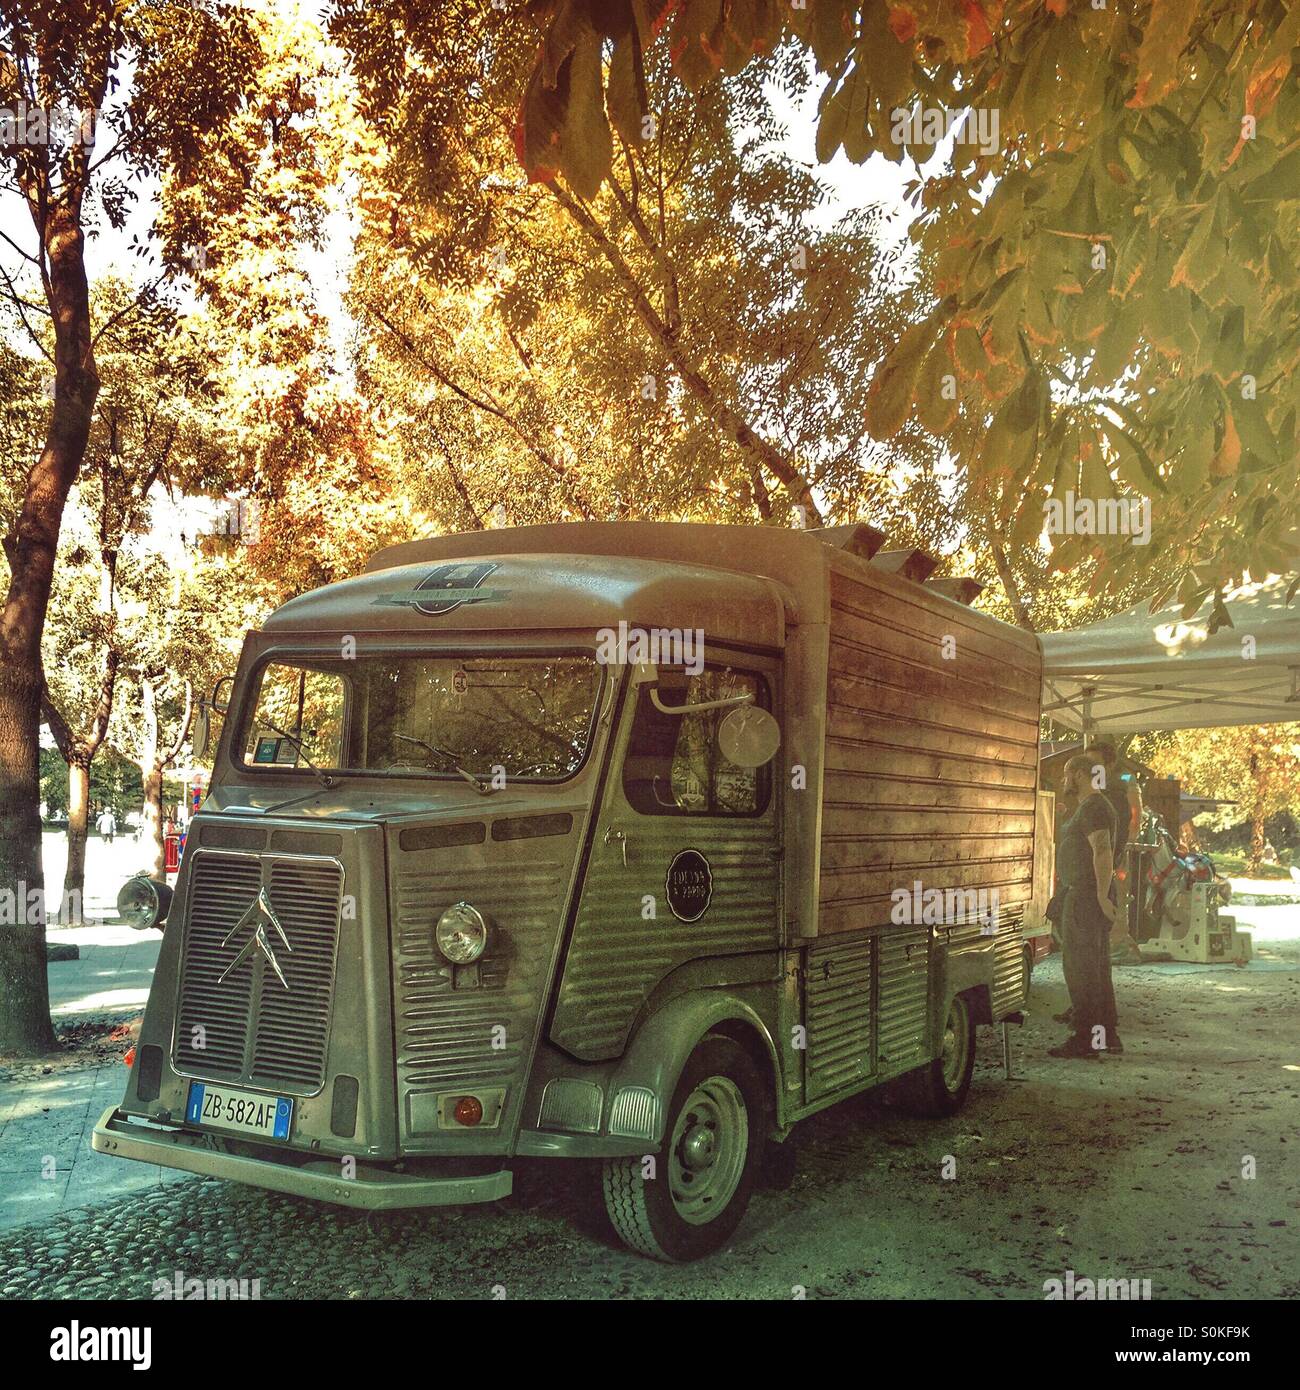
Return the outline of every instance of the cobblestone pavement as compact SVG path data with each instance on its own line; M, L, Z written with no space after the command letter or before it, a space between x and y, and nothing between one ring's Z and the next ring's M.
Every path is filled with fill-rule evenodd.
M241 1278L262 1298L787 1297L884 1297L1043 1298L1044 1280L1065 1276L1151 1279L1153 1298L1300 1298L1300 974L1293 970L1162 973L1154 966L1116 972L1127 1054L1098 1062L1061 1062L1043 1056L1061 1030L1047 1020L1065 1001L1055 958L1036 973L1028 1025L1013 1032L1017 1078L1003 1080L998 1035L983 1028L974 1088L963 1113L947 1121L918 1121L865 1097L839 1105L801 1125L799 1171L789 1190L759 1192L730 1249L695 1266L665 1267L619 1248L604 1220L592 1168L571 1163L520 1163L514 1196L496 1205L369 1216L206 1179L166 1183L0 1233L0 1297L156 1297L155 1280ZM1300 960L1300 942L1274 945L1275 965ZM954 1179L940 1176L948 1156L957 1160Z

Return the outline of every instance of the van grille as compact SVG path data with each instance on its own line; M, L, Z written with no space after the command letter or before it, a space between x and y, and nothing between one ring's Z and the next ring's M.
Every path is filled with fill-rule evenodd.
M179 1072L197 1077L238 1082L300 1094L316 1093L324 1084L343 876L333 861L200 853L195 854L184 940L174 1056ZM287 981L287 990L262 952L255 948L224 980L222 976L254 933L253 921L224 946L223 941L255 902L262 887L289 941L288 950L272 927L265 926L268 943Z

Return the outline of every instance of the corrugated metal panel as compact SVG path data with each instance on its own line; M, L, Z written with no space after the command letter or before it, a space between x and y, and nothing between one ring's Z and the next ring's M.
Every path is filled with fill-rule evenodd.
M930 933L927 927L895 926L881 933L879 939L878 1021L877 1026L878 1068L882 1078L909 1070L925 1061L929 989Z
M335 863L272 859L267 876L268 896L290 939L291 953L276 951L290 988L286 990L264 969L253 1042L250 1079L258 1085L277 1085L287 1082L314 1091L324 1084L340 910L341 872Z
M188 1074L242 1082L301 1095L317 1092L324 1082L335 971L342 879L339 865L328 861L246 857L199 851L195 857L185 931L175 1056L179 1068ZM288 939L288 947L268 928L268 944L286 979L283 985L261 952L255 950L222 980L223 974L250 938L252 924L226 945L222 944L264 886Z
M584 1061L619 1055L636 1014L659 980L677 965L696 958L760 950L776 944L779 869L772 856L773 834L771 820L646 818L638 823L632 870L623 871L616 856L598 853L584 884L551 1030L553 1041ZM662 884L673 853L684 847L696 848L709 862L713 877L712 901L705 915L693 924L677 920L666 905ZM642 917L642 895L657 897L656 916L652 921Z
M260 859L198 853L194 855L183 936L181 977L177 1019L175 1058L178 1069L187 1074L233 1081L242 1078L255 964L250 955L218 985L218 981L233 959L233 953L221 944L256 898L262 881Z
M805 1012L807 1031L806 1099L813 1100L871 1075L875 1068L872 1042L874 941L879 939L861 935L855 939L836 937L809 947L806 953Z
M1022 935L1024 912L1020 909L1000 913L998 938L995 949L994 978L991 1003L994 1020L1020 1008L1024 1002L1024 943Z
M415 1110L425 1116L433 1114L431 1097L439 1092L474 1085L505 1085L518 1081L528 1058L564 907L577 834L568 837L514 842L520 847L508 861L504 847L495 846L493 865L468 864L459 857L445 868L433 868L428 855L397 851L393 873L393 939L398 1091L406 1124ZM488 917L493 933L484 956L473 966L453 967L437 952L433 935L436 922L445 909L463 898ZM513 1122L522 1088L515 1084L507 1098L506 1130Z

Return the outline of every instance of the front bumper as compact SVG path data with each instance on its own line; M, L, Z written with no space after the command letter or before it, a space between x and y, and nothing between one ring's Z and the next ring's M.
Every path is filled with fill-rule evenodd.
M509 1170L483 1174L431 1177L395 1172L357 1162L355 1178L341 1178L337 1161L313 1160L299 1165L223 1152L209 1146L211 1137L152 1124L130 1123L117 1107L109 1107L93 1130L92 1145L94 1151L258 1186L267 1189L369 1211L477 1203L497 1200L511 1194L513 1176Z

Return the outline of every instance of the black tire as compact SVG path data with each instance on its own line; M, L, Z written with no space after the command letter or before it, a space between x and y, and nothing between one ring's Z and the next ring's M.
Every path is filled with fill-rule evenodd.
M945 1117L957 1113L966 1101L973 1072L975 1049L975 1028L974 1015L968 1000L958 994L951 1002L944 1026L940 1055L925 1066L902 1078L900 1096L903 1106L914 1114L930 1117Z
M663 1141L654 1155L606 1159L603 1165L602 1185L607 1212L618 1236L634 1251L665 1262L688 1262L715 1252L727 1242L740 1223L760 1173L766 1146L766 1095L759 1072L747 1054L729 1038L709 1034L694 1050L682 1071L666 1116ZM654 1158L652 1177L645 1175L649 1156ZM723 1134L722 1144L709 1135ZM709 1201L719 1203L710 1213Z

